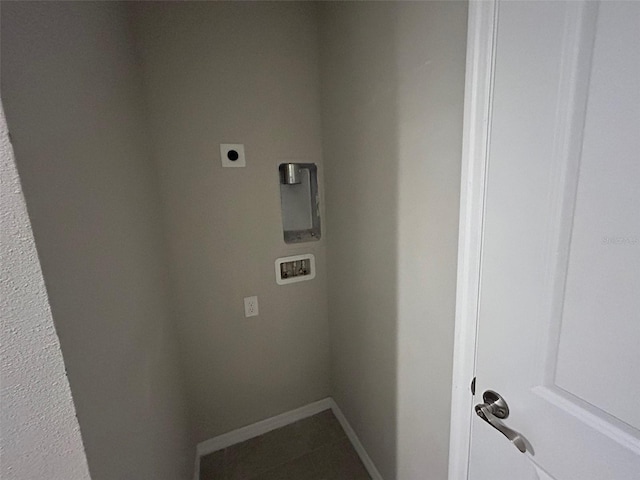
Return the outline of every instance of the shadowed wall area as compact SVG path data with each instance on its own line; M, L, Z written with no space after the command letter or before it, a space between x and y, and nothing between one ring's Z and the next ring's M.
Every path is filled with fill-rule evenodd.
M331 335L332 393L385 479L446 479L448 447L455 294L458 208L467 6L461 2L328 2L321 5L320 26L324 155L326 168L329 314Z
M160 199L156 171L150 155L143 105L142 84L134 57L133 39L125 4L113 2L1 2L2 97L34 235L93 480L136 478L173 480L187 477L193 466L193 444L189 439L175 330L169 304L169 288Z

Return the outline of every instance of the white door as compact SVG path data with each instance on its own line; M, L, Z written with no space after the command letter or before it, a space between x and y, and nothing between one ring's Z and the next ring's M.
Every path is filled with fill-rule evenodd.
M627 480L640 479L640 2L555 2L500 2L497 7L493 80L480 277L475 404L480 404L485 390L495 390L507 401L511 414L503 422L527 440L524 455L506 437L478 416L473 415L469 469L470 480Z

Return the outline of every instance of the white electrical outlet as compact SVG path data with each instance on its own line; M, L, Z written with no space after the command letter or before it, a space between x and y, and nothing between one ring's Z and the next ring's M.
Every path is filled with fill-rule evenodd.
M245 297L244 300L245 317L249 317L258 316L259 312L258 305L258 296L252 296L250 297Z

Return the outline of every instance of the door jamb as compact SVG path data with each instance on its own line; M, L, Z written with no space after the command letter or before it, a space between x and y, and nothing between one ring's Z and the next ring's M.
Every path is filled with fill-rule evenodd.
M473 403L470 386L475 374L476 342L478 327L478 304L480 296L480 277L484 214L493 92L494 62L499 0L471 0L469 4L467 37L461 185L455 328L454 360L453 366L448 480L467 480L470 452Z

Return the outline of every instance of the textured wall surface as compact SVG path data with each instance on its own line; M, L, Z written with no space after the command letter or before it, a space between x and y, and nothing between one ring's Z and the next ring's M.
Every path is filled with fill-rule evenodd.
M281 161L317 162L322 177L316 7L306 2L142 2L134 4L140 49L138 54L143 62L154 145L163 187L179 326L181 330L191 413L199 441L329 396L329 343L327 322L325 254L324 240L291 246L283 242L278 171ZM316 255L317 275L314 280L280 286L276 285L273 262L279 257L311 252ZM219 143L245 143L247 168L221 168ZM260 316L244 318L243 297L258 295Z
M57 333L60 340L92 478L96 480L134 479L173 480L189 478L195 452L188 435L174 329L171 316L159 190L146 134L141 88L125 4L117 2L2 2L1 35L2 97Z
M1 478L7 480L41 479L60 480L82 480L90 478L78 423L65 370L60 346L53 322L34 241L10 144L4 114L0 106L0 339L0 474Z
M386 480L423 478L445 480L447 467L454 318L460 159L465 56L466 6L465 2L326 2L321 5L320 33L324 153L326 166L328 297L332 353L332 393Z

